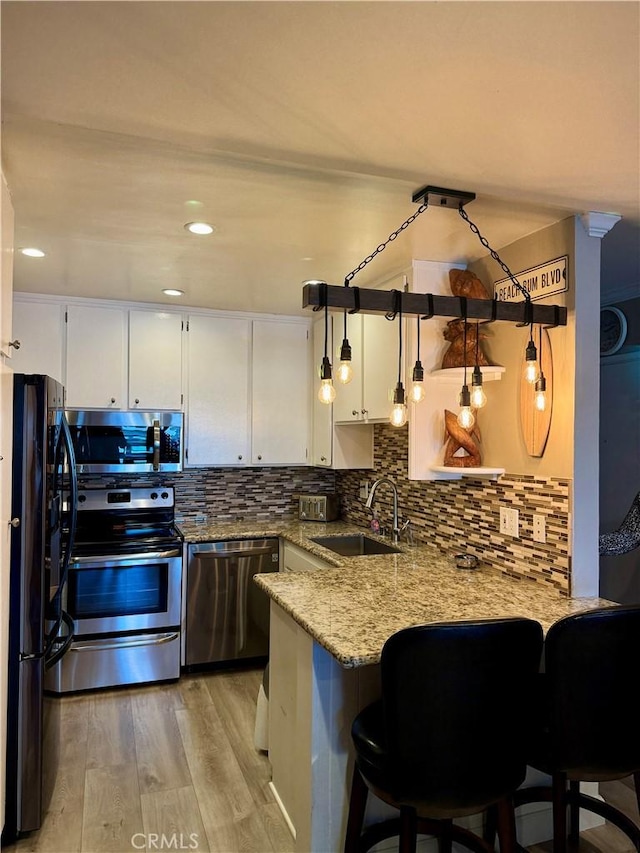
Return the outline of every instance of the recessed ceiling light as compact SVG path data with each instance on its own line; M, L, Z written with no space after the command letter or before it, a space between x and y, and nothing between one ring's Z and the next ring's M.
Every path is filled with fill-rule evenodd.
M214 231L214 227L207 223L203 222L191 222L184 225L185 229L192 233L200 235L206 235L210 234Z
M19 250L23 255L34 258L40 258L45 257L45 252L37 248L33 247L26 247Z
M184 295L184 291L183 290L167 288L168 289L163 289L163 293L168 296L178 297Z

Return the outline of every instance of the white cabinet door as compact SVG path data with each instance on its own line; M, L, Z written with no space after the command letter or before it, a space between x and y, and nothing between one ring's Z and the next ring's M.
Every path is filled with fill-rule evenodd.
M310 399L310 345L306 324L271 321L253 321L252 460L253 464L307 464L311 404Z
M123 309L80 305L69 305L67 309L67 342L66 375L67 405L72 408L82 408L117 409L126 408L125 383L125 352L126 338L125 333L126 313Z
M387 420L392 410L393 393L398 380L398 319L392 321L386 320L384 316L364 315L363 354L363 407L365 420Z
M248 320L191 315L189 319L187 339L188 365L187 419L187 461L189 465L244 465L249 461L249 383L251 324Z
M0 272L2 280L0 287L0 358L5 358L7 368L15 352L15 347L8 344L16 338L12 326L13 263L14 257L14 212L10 192L3 173L0 178L1 204L2 214L0 218L1 233L0 260Z
M60 302L38 302L15 299L13 307L13 336L20 341L20 349L16 350L11 364L15 371L21 373L47 374L64 384L63 367L64 307Z
M363 405L363 364L362 355L363 327L364 315L354 315L348 316L347 334L352 351L352 359L353 377L350 383L343 385L335 380L340 359L340 352L344 331L343 320L336 315L335 320L336 335L332 361L336 398L333 405L333 415L335 423L355 421L360 421L364 420Z
M182 317L178 314L146 310L130 310L129 315L129 386L128 405L130 409L160 410L180 410L182 402Z
M313 361L312 370L313 380L312 401L313 425L312 464L316 466L330 467L332 463L333 406L321 403L317 396L320 386L320 368L324 352L324 318L315 321L313 328ZM329 324L329 335L328 352L331 353L331 318Z
M393 392L397 382L398 350L398 321L387 321L384 316L363 315L348 317L348 336L352 349L352 360L354 377L346 387L335 381L336 397L334 404L334 422L339 423L377 421L387 420L391 412ZM343 338L339 334L336 338L333 357L334 373L339 361L340 344ZM340 322L336 320L336 329Z

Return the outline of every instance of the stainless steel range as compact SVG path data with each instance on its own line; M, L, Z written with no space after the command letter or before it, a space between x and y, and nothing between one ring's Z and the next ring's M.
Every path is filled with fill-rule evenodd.
M182 568L182 541L174 525L174 492L172 487L143 488L141 487L79 489L76 542L70 564L64 607L76 624L75 636L69 652L48 674L47 689L57 693L179 678L180 671L180 628Z

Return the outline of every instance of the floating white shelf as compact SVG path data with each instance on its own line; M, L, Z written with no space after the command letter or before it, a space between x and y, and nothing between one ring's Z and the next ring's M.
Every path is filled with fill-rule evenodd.
M460 479L464 477L469 477L477 479L497 479L505 473L505 468L471 467L466 468L450 466L430 466L430 470L437 473L447 474L449 479Z
M464 367L456 367L434 370L429 373L430 377L439 382L461 384L464 377ZM480 366L480 368L484 381L500 380L506 369L505 367L494 365ZM474 368L467 366L467 372L468 384L471 384L471 376Z

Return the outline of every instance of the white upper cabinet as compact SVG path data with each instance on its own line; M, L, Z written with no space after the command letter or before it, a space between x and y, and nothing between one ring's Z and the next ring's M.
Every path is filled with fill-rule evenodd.
M50 301L46 302L26 301L15 299L13 307L13 325L14 335L20 342L20 348L14 351L12 366L15 371L21 373L47 374L64 384L63 358L64 344L64 307L61 303Z
M378 421L388 420L391 411L393 391L397 382L398 360L398 320L388 321L384 316L370 315L350 315L348 319L348 338L351 345L354 377L346 387L334 381L337 393L334 408L334 419L335 423ZM338 366L342 335L336 335L333 360L334 370Z
M66 379L67 405L71 408L82 408L117 409L126 408L126 376L125 372L126 354L126 310L119 308L73 305L67 307L67 334Z
M249 422L250 400L249 396L251 325L250 320L194 315L190 315L187 339L188 378L187 415L187 461L189 465L243 465L249 462L250 441Z
M128 407L132 409L157 410L180 410L182 405L182 317L178 314L160 311L140 310L129 310L129 374Z
M0 260L0 358L11 359L15 353L15 334L12 329L13 262L14 244L14 212L10 193L3 173L0 177L1 207L0 225L1 229Z
M321 384L320 375L320 368L324 352L324 318L320 318L313 324L313 353L312 374L313 378L312 399L313 423L312 462L313 466L330 467L332 463L333 405L321 403L317 396ZM331 357L332 346L331 341L332 318L329 318L328 331L328 353Z
M275 321L253 321L252 390L252 464L308 464L311 401L310 396L310 345L307 324Z

